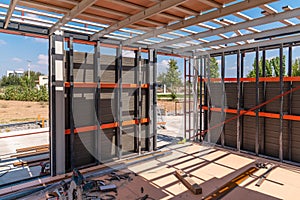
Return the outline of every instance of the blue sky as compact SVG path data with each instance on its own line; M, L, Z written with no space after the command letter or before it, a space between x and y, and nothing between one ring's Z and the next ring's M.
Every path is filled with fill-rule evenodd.
M39 71L47 75L48 71L48 40L7 34L0 33L0 76L5 75L7 70L27 70L28 61L31 61L31 70ZM226 56L226 77L236 77L236 56ZM282 6L288 5L294 8L300 7L300 0L280 0L280 1L268 4L280 12L282 11ZM168 60L171 58L167 56L158 56L158 72L162 72L166 71ZM252 69L252 65L254 58L254 53L248 53L245 58L245 74ZM256 8L242 12L254 18L263 16L260 13L260 9ZM266 30L281 26L280 23L275 24L274 23L253 27L259 30ZM91 46L82 45L75 45L75 50L91 52L94 50ZM100 53L107 54L115 54L115 50L112 49L102 48ZM277 50L267 52L267 58L271 58L276 56L280 53ZM177 60L180 71L183 73L183 58L174 58ZM293 59L300 57L300 48L294 48ZM230 15L225 18L239 23L242 20L232 15ZM289 19L296 24L300 24L300 19ZM189 28L199 32L201 28L197 28L194 26ZM0 0L0 3L8 3L8 0ZM217 27L218 29L218 25L210 23L206 24ZM126 55L132 56L132 52L125 52ZM217 35L209 39L220 39ZM234 33L226 33L227 36L233 36ZM6 10L0 8L0 11L5 12ZM217 60L220 64L220 59Z

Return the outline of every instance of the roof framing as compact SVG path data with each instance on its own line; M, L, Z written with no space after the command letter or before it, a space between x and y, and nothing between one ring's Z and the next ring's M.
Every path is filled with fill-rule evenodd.
M66 14L65 15L65 16L57 21L50 29L49 33L52 34L56 31L58 30L67 23L80 14L89 7L94 4L97 0L82 0L81 2L76 5L73 9Z
M165 11L165 10L183 3L184 2L188 0L166 0L161 2L160 2L149 8L145 9L134 15L130 16L123 20L114 24L107 28L91 36L91 40L96 40L101 37L102 37L106 34L113 32L119 29L135 23L141 20L145 19L154 15L161 12Z
M274 42L285 42L294 40L298 38L296 34L300 34L300 24L288 19L295 18L300 19L300 8L293 9L287 5L282 5L284 12L279 12L267 4L278 0L246 0L242 1L234 0L146 0L140 1L118 0L54 0L50 1L38 0L11 0L9 4L0 3L1 8L7 9L7 12L1 12L0 26L1 32L17 31L45 35L53 34L57 30L64 30L65 36L72 35L87 40L100 40L109 44L122 44L126 46L134 47L141 46L170 53L179 53L183 55L198 55L205 50L210 53L249 48L253 46L269 45ZM252 18L242 12L252 8L260 8L265 16L258 18ZM256 26L273 23L280 22L286 26L269 30L264 30ZM240 18L243 22L236 22L227 15L233 15ZM37 15L37 17L28 16L23 13L31 13ZM210 26L207 22L215 23L222 26ZM28 7L30 8L18 7L17 4ZM233 32L237 34L233 36L228 35ZM200 27L207 29L203 31Z
M263 24L275 22L280 20L285 19L291 18L299 16L300 11L300 7L296 9L287 11L255 19L254 19L250 21L246 21L235 24L228 26L215 29L202 32L188 36L175 39L168 41L162 42L158 44L148 46L151 48L159 48L161 47L170 45L174 43L185 42L193 39L197 40L199 38L203 38L208 36L209 35L211 36L233 31L235 30L239 30L254 26L257 26ZM200 47L199 45L198 48Z
M187 19L174 24L168 25L164 27L157 29L154 30L142 35L127 40L122 43L126 45L132 44L138 41L157 36L157 35L166 33L171 31L172 30L177 30L186 27L194 25L199 23L208 21L217 18L232 14L233 13L240 12L240 11L252 8L268 3L275 1L276 0L259 0L261 1L253 0L247 0L249 1L242 2L214 11L202 15L198 15L193 18Z
M7 13L6 17L5 18L4 25L4 29L5 29L7 28L11 18L16 6L19 1L20 0L11 0L10 3Z

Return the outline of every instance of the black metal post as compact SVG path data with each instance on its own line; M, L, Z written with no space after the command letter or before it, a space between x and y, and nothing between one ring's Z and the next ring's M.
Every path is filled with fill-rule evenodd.
M200 112L199 121L199 132L201 133L202 132L203 124L202 125L203 121L203 114L202 110L203 102L202 103L203 99L203 76L202 78L203 74L203 59L201 55L200 60L200 74L199 78L196 79L198 80L200 87L199 85L200 92L199 90L200 95L199 108ZM202 139L201 134L200 136L199 134L199 140L201 143Z
M97 87L95 91L95 104L96 116L95 123L97 127L97 129L95 132L95 148L96 162L98 165L101 161L101 133L100 129L101 123L100 118L101 120L101 113L99 104L100 102L101 96L101 86L100 73L101 69L100 60L100 43L101 42L97 41L94 47L94 82L98 83L97 84Z
M68 94L68 98L69 110L68 117L70 128L70 144L69 149L70 163L71 171L73 170L75 166L74 147L74 123L73 112L74 106L73 102L74 90L74 80L73 71L74 67L73 58L73 39L71 36L69 39L68 45L69 49L68 60L68 65L69 63L67 74L68 72L68 80L67 80L70 84L69 92Z
M153 50L153 84L153 150L156 150L157 148L157 98L156 94L157 88L157 69L157 50Z
M256 105L259 105L259 47L257 47L256 50L256 59L255 57L256 63L255 63L256 65ZM256 126L255 143L255 154L258 155L259 153L259 132L260 128L259 121L259 109L256 109Z
M187 98L186 91L186 63L187 61L185 57L184 60L184 108L183 106L184 112L184 138L186 139L187 137L186 132L187 134L187 129L186 124L187 126L186 119L186 113L187 115L186 110L187 103L186 98Z
M241 93L240 88L241 90L240 75L240 50L238 50L237 53L237 115L239 116L240 114L241 107L240 106ZM238 117L237 120L237 151L240 152L241 145L240 136L240 119L241 117Z
M292 160L292 121L290 120L288 120L288 159L291 160ZM293 47L294 46L290 45L288 50L289 54L288 63L288 77L292 77L292 73L293 51ZM288 96L288 114L291 115L292 113L292 94L291 92ZM291 90L293 86L293 81L289 82L288 90Z
M225 111L224 113L226 99L225 82L224 83L225 73L225 56L224 52L222 52L221 61L221 85L222 89L221 110L221 122L225 121ZM226 124L224 124L221 131L221 144L223 148L225 144L225 135L224 131Z
M115 92L116 96L115 101L116 99L116 121L118 125L118 126L116 129L116 143L117 155L119 159L122 157L122 113L122 46L121 43L117 49L116 68L116 78L115 82L117 83L118 88L116 89L117 91Z
M279 144L279 158L282 163L283 160L283 113L283 102L284 98L283 95L280 99L280 127ZM284 74L283 67L283 44L281 44L280 47L280 81L280 94L282 95L284 92L284 85L283 78Z
M260 148L261 153L264 153L265 151L265 143L266 127L266 118L262 118L261 120L263 120L263 131L261 135L261 139ZM266 77L266 51L267 50L263 49L262 54L262 76L265 77ZM263 83L263 101L264 103L267 99L266 98L266 86L267 84L265 80ZM266 110L266 106L264 106L260 109L264 112Z

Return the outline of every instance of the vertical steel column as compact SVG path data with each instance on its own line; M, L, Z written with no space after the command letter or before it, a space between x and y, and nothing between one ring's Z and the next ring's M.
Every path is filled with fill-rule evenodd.
M117 155L119 159L122 157L122 45L121 43L117 49L116 68L116 78L115 82L117 83L117 87L116 96L115 100L116 100L116 119L118 126L116 129L116 139Z
M68 58L68 63L69 65L67 69L67 75L68 73L67 81L70 82L70 86L68 96L69 112L67 117L68 117L70 128L70 143L69 150L71 172L73 170L75 166L74 147L74 123L73 112L74 106L73 102L74 94L74 80L73 71L74 67L73 60L73 39L71 36L69 39L68 45L69 51Z
M244 82L242 81L243 82L239 81L241 82L240 85L241 83L240 90L240 109L244 109ZM243 134L244 116L241 116L240 119L241 119L240 122L241 129L240 130L240 140L241 142L240 147L242 150L243 146ZM244 61L245 53L243 52L241 52L241 62L240 66L241 68L240 77L243 78L244 76Z
M65 173L66 164L65 153L65 116L65 105L64 74L64 60L63 62L64 54L64 46L62 32L57 31L55 34L50 36L49 45L50 77L51 75L50 84L50 117L51 121L50 128L50 141L51 149L50 153L51 171L51 176L53 176Z
M142 66L141 49L140 47L138 50L138 66L137 73L138 91L138 110L137 114L138 124L138 137L139 135L138 142L138 153L141 154L141 132L142 134L141 123L142 109L142 90L141 86L142 82L141 78L142 70L141 72ZM143 139L145 139L144 137Z
M203 81L204 89L204 105L208 107L208 87L207 82ZM203 61L203 77L206 78L207 78L207 65L206 56L204 56L202 57ZM208 129L208 110L205 110L204 113L204 120L203 129L206 130Z
M95 124L97 125L97 129L95 132L95 149L96 161L98 165L101 160L101 133L100 129L101 123L100 119L101 113L99 103L100 103L101 87L100 89L101 86L100 81L101 83L100 76L101 69L100 58L100 43L101 42L97 41L94 47L94 82L98 83L97 84L97 87L95 91L95 95L94 97L95 101L95 105L96 115Z
M186 114L187 114L186 111L187 102L186 101L187 96L186 91L186 63L187 61L185 57L184 60L184 105L183 109L184 113L184 138L186 139L187 137L186 132L187 134Z
M256 50L256 59L255 57L256 63L256 105L259 105L259 47L257 47ZM259 122L259 109L257 109L255 110L256 114L256 126L255 143L255 152L257 156L259 153L259 127L260 129Z
M201 131L199 131L201 134L203 127L203 120L202 107L203 101L202 103L203 99L203 82L202 84L203 78L203 60L202 56L198 59L200 59L200 74L198 78L197 76L197 82L198 80L200 87L199 85L200 92L199 90L200 94L200 98L199 107L200 112L199 121L199 130ZM199 136L199 140L201 143L202 139L201 135L199 135Z
M285 97L281 96L280 101L280 127L279 144L279 158L282 163L283 160L283 113L283 104L284 98ZM282 95L284 92L284 85L283 78L284 74L283 67L283 44L280 44L280 78L280 94Z
M211 108L211 100L210 83L211 74L210 67L210 57L208 56L206 56L205 59L206 66L205 66L207 70L207 75L206 73L207 77L207 105L208 109L207 114L207 129L210 129ZM207 133L208 137L207 136L208 140L208 143L211 143L211 131L209 130Z
M225 73L225 56L224 52L222 52L221 61L221 85L222 89L221 110L222 110L221 115L221 122L225 121L225 111L224 113L226 99L225 82L224 83ZM227 124L224 124L221 131L221 144L223 148L225 144L225 140L224 129L226 125Z
M292 160L292 121L290 120L288 120L288 159L291 160ZM288 65L288 76L291 77L292 75L293 53L293 47L290 43L288 51L289 52ZM292 94L291 92L288 96L288 114L291 115L292 113ZM293 86L293 81L289 82L288 90L291 90Z
M189 138L188 138L190 141L191 137L191 129L192 125L191 120L191 58L189 58L189 62L188 69L189 73L188 75L189 79L188 77L189 82L188 89L189 87L188 94L188 106L189 104L188 108L189 124L189 130L188 128Z
M194 131L193 132L193 136L194 140L197 140L198 137L194 137L197 135L198 131L198 97L198 80L199 72L198 67L199 67L198 63L198 59L194 56L193 57L193 67L194 71L193 75L193 88L194 92L193 97L193 127Z
M241 55L240 50L237 50L237 115L240 116L241 104L241 91L240 72L240 57ZM241 117L238 117L237 120L237 151L240 152L241 144L241 137L240 130L241 126L240 125L240 121Z
M156 95L157 87L157 50L153 50L153 75L152 73L153 81L153 150L156 150L157 148L157 93Z
M150 120L149 121L147 131L147 150L149 151L153 151L153 143L154 145L153 136L153 113L154 115L153 110L154 109L153 102L153 95L154 97L153 90L154 85L153 82L153 72L154 56L153 51L154 50L150 49L148 51L148 56L149 64L147 67L147 83L149 83L149 87L148 106L148 116Z
M263 153L264 153L265 149L265 143L266 127L266 118L262 118L264 126L263 127L263 133L261 135L261 141L260 152ZM266 77L266 51L264 48L262 52L263 53L262 56L262 76L265 77ZM264 80L263 85L263 101L264 103L267 99L266 98L266 84L267 84ZM266 106L264 106L261 108L263 112L266 110Z
M134 129L134 135L135 133L134 140L134 151L139 153L139 155L141 150L140 147L140 136L139 127L140 123L139 110L139 92L140 88L139 73L139 67L140 51L140 47L139 49L135 51L135 62L134 79L134 83L138 85L138 88L135 90L134 95L134 117L138 122L138 124L135 124Z

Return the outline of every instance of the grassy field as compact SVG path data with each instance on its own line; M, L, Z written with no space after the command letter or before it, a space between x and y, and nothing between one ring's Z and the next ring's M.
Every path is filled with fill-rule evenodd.
M37 119L39 115L41 120L43 117L44 119L48 119L48 103L46 102L32 102L16 101L12 101L0 100L0 124L23 122L33 121Z

